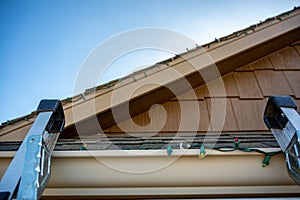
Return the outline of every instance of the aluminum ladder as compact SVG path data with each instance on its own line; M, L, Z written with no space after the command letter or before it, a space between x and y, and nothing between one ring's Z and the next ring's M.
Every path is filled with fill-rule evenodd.
M37 109L37 117L10 164L2 178L0 184L0 200L21 199L35 200L40 198L49 180L51 171L50 169L51 165L51 156L60 133L63 130L65 122L64 114L61 102L58 100L41 100Z
M297 112L297 106L291 97L287 96L271 96L268 100L264 113L264 121L267 126L272 132L280 147L284 154L285 159L288 172L289 176L300 186L300 133L300 116Z

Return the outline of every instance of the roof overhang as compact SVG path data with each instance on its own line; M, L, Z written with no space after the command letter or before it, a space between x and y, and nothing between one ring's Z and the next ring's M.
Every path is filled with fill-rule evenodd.
M159 69L148 75L133 81L117 84L111 89L100 92L96 92L90 95L86 96L84 100L71 104L67 104L64 108L66 119L66 127L61 136L67 137L77 135L78 128L83 127L85 134L93 134L98 133L107 128L115 124L112 109L116 112L120 121L128 119L128 115L123 115L128 108L132 117L147 110L153 105L162 103L174 97L174 93L169 89L176 88L176 93L183 93L192 87L196 87L218 77L211 71L216 70L211 66L216 66L221 76L233 70L273 52L296 41L300 40L300 12L297 10L279 20L275 20L261 25L253 31L235 38L224 41L190 51L177 56L173 59L158 64ZM22 140L33 122L33 120L27 122L23 122L18 125L4 127L1 131L0 135L2 141L17 140ZM133 95L126 99L128 91L134 91ZM118 98L112 103L112 96L117 94ZM202 76L200 75L205 75L205 82ZM189 85L185 84L187 79ZM17 130L18 134L14 134ZM99 124L101 125L101 130Z
M216 66L221 75L228 73L242 66L267 55L296 41L300 40L300 13L297 12L281 21L274 22L250 34L218 44L209 48L199 48L181 55L166 63L167 66L161 66L161 70L148 76L121 87L115 87L114 90L87 100L70 108L65 110L67 122L66 128L64 132L64 136L72 135L77 131L74 125L75 121L79 127L83 125L87 134L94 134L99 132L98 124L93 123L96 116L103 130L115 124L112 112L112 108L119 115L119 119L123 120L127 119L125 115L121 116L124 110L129 106L130 114L134 116L149 109L152 105L162 103L174 97L175 95L172 89L176 88L176 93L182 93L190 89L190 86L195 87L217 78L218 74L214 73L215 68L211 66ZM118 100L112 103L112 97L113 93L119 96ZM121 97L127 96L128 91L135 91L129 99ZM87 107L96 107L93 114ZM76 121L74 118L74 112L81 114L76 116ZM186 79L190 85L185 84ZM160 83L158 84L150 84L152 83Z

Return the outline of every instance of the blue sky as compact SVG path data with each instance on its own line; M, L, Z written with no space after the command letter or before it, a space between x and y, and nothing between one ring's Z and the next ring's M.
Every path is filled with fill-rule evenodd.
M0 62L1 72L0 83L1 89L0 112L0 122L16 118L34 111L41 99L50 98L57 98L62 99L73 95L74 82L81 65L93 49L102 42L121 32L144 27L155 27L168 29L176 31L189 37L199 44L203 44L258 22L267 18L272 17L300 5L300 0L253 0L249 1L233 0L120 0L103 1L99 0L56 0L42 1L0 0ZM121 76L133 70L141 65L155 63L167 55L162 55L156 52L146 51L142 53L135 53L122 60L107 74L107 80Z

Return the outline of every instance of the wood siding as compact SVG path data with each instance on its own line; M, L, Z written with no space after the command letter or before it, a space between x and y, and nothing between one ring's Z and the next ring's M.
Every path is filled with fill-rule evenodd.
M214 88L214 91L209 92L207 85L198 87L164 103L160 109L152 108L150 112L147 111L132 118L136 125L127 120L119 124L121 126L115 125L105 130L106 133L115 133L130 132L134 133L157 132L165 133L178 131L180 124L184 124L180 131L187 132L195 131L189 125L193 120L190 116L192 116L193 112L197 112L193 107L193 103L198 102L200 113L200 121L196 132L220 131L209 126L211 119L211 109L213 105L217 112L223 110L222 102L226 102L226 112L225 123L221 131L230 131L246 132L251 131L255 132L268 130L265 125L262 118L266 102L269 96L274 95L291 95L300 106L300 54L299 41L292 45L284 48L249 64L241 67L230 73L222 77L224 84L226 95L222 94L222 90L218 86L217 81L209 83L209 87ZM222 117L216 116L213 120L221 122ZM188 112L192 113L189 117L181 115ZM182 113L181 106L189 111ZM167 115L164 125L164 114Z

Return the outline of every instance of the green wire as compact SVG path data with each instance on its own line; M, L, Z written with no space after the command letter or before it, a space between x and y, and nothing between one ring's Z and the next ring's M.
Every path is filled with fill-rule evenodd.
M266 152L259 149L253 148L242 148L238 146L240 145L230 146L216 146L212 147L206 146L199 144L192 144L191 143L190 148L200 148L200 152L202 148L202 157L205 157L205 148L210 149L212 149L221 152L233 152L238 150L244 152L254 152L262 154L265 156L262 166L265 167L269 165L269 162L272 156L282 153L281 149L280 151ZM167 150L167 154L170 155L172 154L172 146L168 145L168 146L157 148L137 148L137 150L156 150L165 149ZM123 150L132 150L132 148L123 148Z

